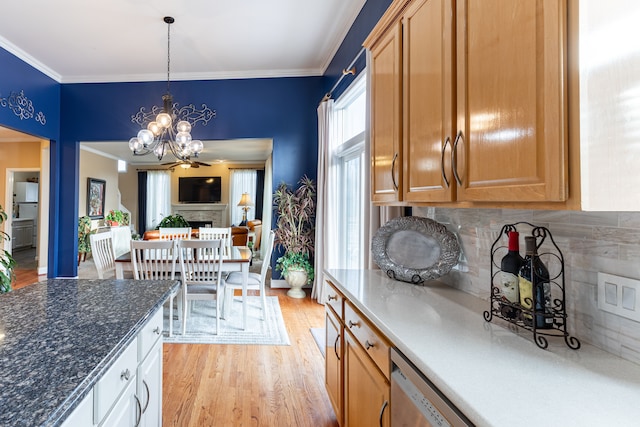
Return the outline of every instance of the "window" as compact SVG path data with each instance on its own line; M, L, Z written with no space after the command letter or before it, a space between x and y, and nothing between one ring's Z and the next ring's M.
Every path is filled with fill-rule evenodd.
M256 186L257 178L257 171L254 169L238 169L231 170L230 181L230 216L231 224L242 224L244 211L239 205L243 193L247 193L254 205L248 208L246 212L248 221L255 219L255 205L257 198Z
M366 116L366 84L365 73L361 73L359 77L335 103L334 112L334 145L331 149L331 153L333 169L332 173L336 181L337 194L334 200L336 205L332 210L336 213L338 233L337 250L331 264L339 268L364 268L364 255L365 245L364 241L365 195L365 138Z

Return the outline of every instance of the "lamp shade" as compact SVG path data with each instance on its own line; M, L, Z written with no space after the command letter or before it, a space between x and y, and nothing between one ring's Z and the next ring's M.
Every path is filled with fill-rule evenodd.
M249 193L244 192L246 193L242 193L241 199L237 206L240 206L246 207L249 206L253 206L254 204L249 194Z

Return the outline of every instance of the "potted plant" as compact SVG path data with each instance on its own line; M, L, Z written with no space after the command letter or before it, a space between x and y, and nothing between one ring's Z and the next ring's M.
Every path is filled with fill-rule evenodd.
M2 248L0 251L0 293L5 293L11 291L12 287L11 286L15 276L14 270L16 263L10 253ZM7 220L7 215L1 204L0 207L0 225ZM0 231L0 243L2 243L6 240L10 240L8 234L3 231Z
M118 210L110 210L108 214L106 215L105 220L109 226L118 226L124 223L124 215L122 211Z
M157 230L162 227L170 227L177 228L190 227L190 225L186 219L182 215L178 214L171 214L164 217L158 224L155 229Z
M277 188L273 196L273 201L277 216L277 220L275 232L275 243L284 250L284 254L276 260L276 269L280 271L291 288L287 293L290 297L299 298L304 298L307 294L301 289L303 285L313 282L314 270L310 259L314 249L315 202L316 190L314 181L305 175L301 178L297 189L290 189L284 181Z

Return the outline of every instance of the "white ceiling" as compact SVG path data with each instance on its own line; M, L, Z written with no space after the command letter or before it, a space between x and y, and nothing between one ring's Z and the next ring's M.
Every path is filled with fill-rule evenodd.
M163 20L163 16L173 16L176 21L171 26L171 80L178 80L322 75L366 0L258 0L226 1L204 0L119 0L97 1L74 0L37 1L3 1L0 31L0 45L61 83L166 80L167 40L167 25Z
M173 16L176 22L171 25L171 80L307 76L322 75L366 0L253 0L231 1L199 0L124 0L90 1L83 0L27 1L3 1L0 31L0 46L32 65L60 83L143 81L164 81L167 77L167 24L162 20L166 16ZM271 154L271 140L236 140L232 141L203 141L206 147L198 160L211 163L221 159L244 162L263 161ZM154 156L133 157L125 142L104 142L81 145L133 164L158 164ZM25 140L25 136L0 128L0 141ZM165 161L174 161L170 155Z

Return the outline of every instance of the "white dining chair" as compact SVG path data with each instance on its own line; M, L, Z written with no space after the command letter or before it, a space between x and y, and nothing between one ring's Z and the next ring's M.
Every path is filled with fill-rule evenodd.
M190 239L192 230L191 227L159 227L159 240L169 240Z
M268 236L265 256L263 260L260 274L248 272L247 290L258 291L260 296L263 316L263 320L266 320L266 302L265 283L268 270L270 266L272 250L273 250L275 234L273 230L271 230ZM225 281L225 299L227 303L231 303L236 289L242 290L242 272L231 272L227 277Z
M182 334L186 335L186 324L190 309L189 302L196 300L215 300L215 312L216 334L219 333L221 310L221 298L223 298L225 282L221 274L223 261L222 250L224 242L219 240L178 240L178 245L182 285Z
M140 240L132 240L130 244L131 248L131 260L135 280L175 280L177 252L177 241L173 240L152 240L148 241ZM173 306L175 294L170 295L169 310L169 336L172 336L173 328ZM179 300L177 305L181 306L181 293L178 291Z
M224 240L223 247L223 256L229 257L231 253L232 241L232 229L229 227L200 227L198 234L200 240Z
M115 277L115 256L111 232L103 232L90 235L90 241L91 251L99 279L104 279L105 275L112 272Z

